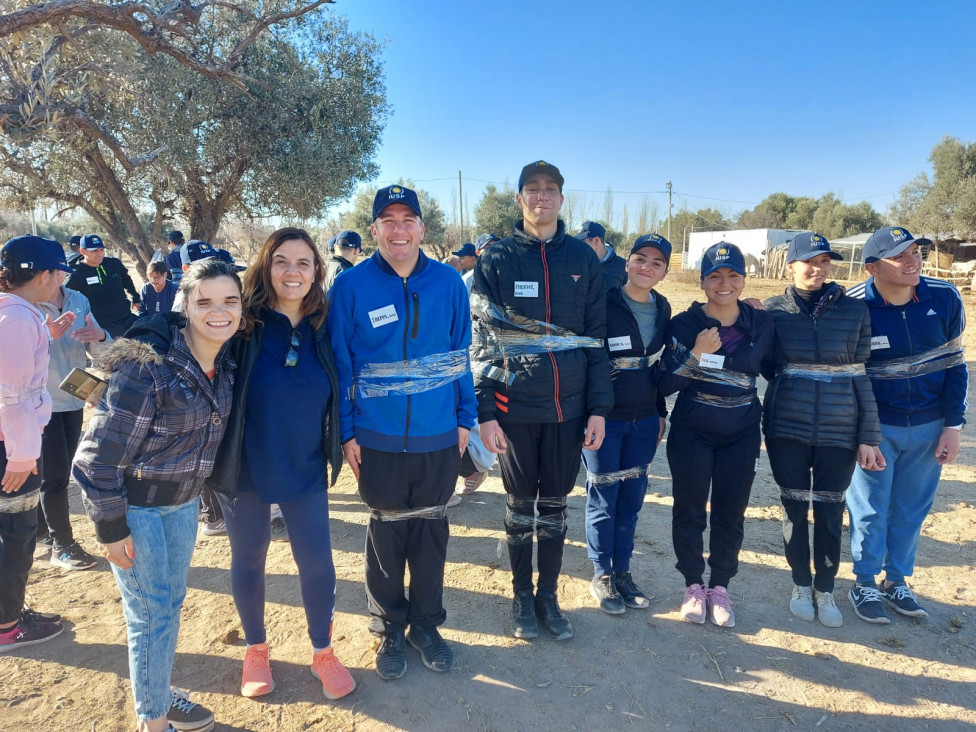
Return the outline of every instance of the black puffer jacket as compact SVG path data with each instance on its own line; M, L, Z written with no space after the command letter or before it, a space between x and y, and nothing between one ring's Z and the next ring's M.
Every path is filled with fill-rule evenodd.
M206 482L206 487L232 497L236 497L242 458L246 406L249 382L262 347L264 324L258 319L249 338L237 337L232 341L232 353L238 365L231 413L227 421L226 433L217 453L216 463L210 476ZM337 372L327 329L324 323L321 327L313 330L316 350L319 360L331 384L333 395L322 428L322 445L331 473L331 481L324 475L327 484L334 485L342 466L343 456L340 440L338 398L339 390Z
M554 423L589 415L607 416L613 403L609 364L606 350L601 347L583 347L491 359L490 364L515 377L509 384L489 378L478 365L482 355L477 342L478 332L490 326L505 334L513 332L484 308L485 299L501 310L505 318L527 318L552 324L580 336L603 340L606 334L606 305L601 264L591 248L576 238L566 235L563 222L559 220L556 235L545 241L526 235L521 220L516 223L512 236L492 245L479 258L474 270L471 305L475 334L472 356L480 423L496 419L520 423Z
M748 388L693 378L681 374L689 364L694 368L698 364L690 353L701 330L720 326L720 322L708 317L701 304L696 302L686 311L671 319L669 335L670 346L666 350L658 388L666 395L680 391L671 414L671 424L689 430L719 434L732 434L758 425L761 419L762 409L754 387ZM723 346L716 354L725 358L723 368L715 373L733 372L740 378L758 376L772 371L773 361L774 328L771 315L739 301L740 314L735 326L745 337L734 353L728 353ZM731 407L709 403L709 399L746 399L746 405Z
M643 348L643 343L638 324L618 285L607 292L607 347L611 363L611 373L614 395L614 406L607 419L618 421L636 421L656 414L662 417L668 416L663 395L658 393L657 384L660 361L652 366L635 369L619 368L614 367L614 359L652 356L658 353L664 345L672 312L668 300L656 292L652 293L657 304L656 329L655 336L647 348Z
M818 380L801 376L779 375L771 381L766 393L763 426L766 437L794 439L808 445L853 448L860 444L879 445L881 438L879 419L870 380L865 375L840 377ZM871 353L871 328L869 311L864 302L844 295L840 287L831 282L818 308L820 312L816 321L797 297L792 285L782 295L769 298L764 305L775 323L776 337L775 353L777 373L787 364L816 364L834 366L866 363Z

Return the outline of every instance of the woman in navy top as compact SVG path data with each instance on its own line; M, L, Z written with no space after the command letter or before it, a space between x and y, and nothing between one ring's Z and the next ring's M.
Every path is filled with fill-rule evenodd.
M308 232L288 226L273 233L264 244L244 279L245 306L256 322L253 329L241 337L236 351L239 367L232 414L210 483L221 502L232 551L231 588L247 642L241 693L251 698L274 691L264 620L265 566L270 539L270 506L279 504L298 569L309 634L313 648L312 673L322 681L324 696L335 700L355 690L355 681L332 652L331 639L336 580L331 547L327 490L329 466L334 484L342 461L337 432L336 370L325 326L326 304L322 284L324 273L323 262Z

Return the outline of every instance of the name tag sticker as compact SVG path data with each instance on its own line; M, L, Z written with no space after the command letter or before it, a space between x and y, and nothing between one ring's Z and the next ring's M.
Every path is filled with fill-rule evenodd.
M724 366L725 356L714 354L702 354L699 364L702 368L717 369L722 369Z
M612 337L608 339L609 350L612 351L629 350L631 347L631 340L629 335L617 337Z
M374 328L393 323L398 321L398 317L395 308L392 304L385 307L371 311L368 314Z
M514 286L514 297L538 297L538 282L515 281Z
M872 337L871 342L871 350L887 349L891 347L887 336L881 335L883 336L876 336Z
M100 283L99 277L97 276L91 276L86 279L87 284L91 285L95 285Z

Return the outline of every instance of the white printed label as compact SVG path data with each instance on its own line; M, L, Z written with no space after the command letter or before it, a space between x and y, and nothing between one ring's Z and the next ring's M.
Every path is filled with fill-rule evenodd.
M95 285L100 283L99 277L97 276L91 276L93 277L88 277L86 280L87 284L91 285Z
M514 284L514 297L538 297L538 282L534 282L516 281Z
M878 336L872 337L871 342L871 350L886 349L890 348L889 340L887 336L881 335L883 336Z
M699 364L702 368L715 369L722 369L724 365L725 356L714 354L702 354Z
M391 304L385 307L371 311L368 314L374 328L399 321L394 305Z
M612 352L614 351L627 350L631 348L631 340L629 335L617 337L612 337L608 339L609 350Z

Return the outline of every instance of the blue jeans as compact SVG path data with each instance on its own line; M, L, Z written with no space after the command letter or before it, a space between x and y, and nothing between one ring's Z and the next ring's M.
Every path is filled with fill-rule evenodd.
M111 566L121 593L127 628L130 676L137 718L141 723L166 716L171 704L171 677L180 625L180 614L187 587L187 578L195 543L197 527L198 498L175 506L145 507L128 507L127 522L132 536L134 551L133 568L127 569Z
M932 506L941 474L941 466L936 463L935 450L943 429L943 421L937 421L921 425L902 427L883 424L881 449L887 464L884 471L870 472L856 467L847 495L847 503L850 519L850 538L854 572L859 583L873 583L883 569L889 581L898 581L912 575L921 527Z
M647 488L647 473L621 480L607 480L601 476L623 470L647 467L652 461L656 451L660 421L658 415L631 422L607 420L605 439L597 451L583 450L583 460L587 470L586 535L588 556L593 563L596 576L618 572L629 572L638 515L642 507Z

